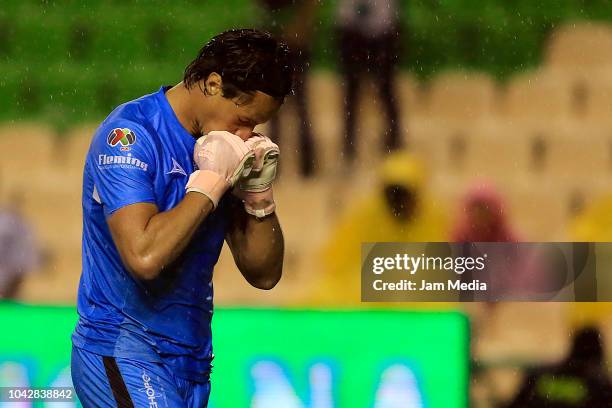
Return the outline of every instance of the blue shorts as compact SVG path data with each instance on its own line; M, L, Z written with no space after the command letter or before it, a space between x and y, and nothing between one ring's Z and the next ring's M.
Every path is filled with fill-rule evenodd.
M163 408L207 408L210 391L210 381L204 383L192 381L177 377L173 373L171 368L160 363L141 361L115 357L102 356L73 346L72 351L71 370L73 383L77 396L84 407L111 407L126 408L130 407Z

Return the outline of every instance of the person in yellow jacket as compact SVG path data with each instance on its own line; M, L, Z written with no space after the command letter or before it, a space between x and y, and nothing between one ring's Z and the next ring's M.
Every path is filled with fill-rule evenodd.
M612 242L612 195L608 195L597 200L588 206L571 221L569 228L570 239L579 242ZM600 302L600 303L583 302L570 304L569 325L576 327L592 324L612 325L612 303ZM606 290L612 286L612 279L609 274L598 270L597 283L599 288ZM605 252L597 255L599 265L612 265L612 259Z
M608 195L594 202L588 206L580 213L576 217L570 224L570 234L574 240L582 242L612 242L612 195Z
M323 281L318 287L318 303L355 305L360 302L360 280L361 242L428 242L448 240L448 225L445 214L437 202L431 200L426 191L426 173L422 162L412 154L404 151L398 151L387 157L379 171L379 184L369 197L349 208L341 217L322 252Z

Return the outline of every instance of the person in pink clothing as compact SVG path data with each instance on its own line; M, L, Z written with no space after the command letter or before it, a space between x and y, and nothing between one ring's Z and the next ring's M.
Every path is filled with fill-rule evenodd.
M463 211L462 215L453 232L451 240L455 242L516 242L519 240L515 231L510 227L507 212L502 198L492 185L486 182L480 182L470 188L464 199L462 206Z
M451 241L465 243L495 243L512 242L518 245L487 245L486 250L488 257L485 270L476 274L466 272L461 277L462 281L468 282L474 279L487 283L488 291L484 294L476 295L470 291L461 292L461 300L468 301L489 301L508 300L509 297L524 296L541 286L536 272L538 263L536 253L525 246L519 244L520 236L511 225L504 200L491 183L484 181L479 181L469 188L461 204L461 215L451 234ZM470 245L465 245L465 256L478 256L483 249Z

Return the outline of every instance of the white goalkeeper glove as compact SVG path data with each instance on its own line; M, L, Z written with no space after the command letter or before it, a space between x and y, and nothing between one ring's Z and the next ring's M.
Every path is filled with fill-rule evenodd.
M243 201L246 212L259 218L262 218L274 212L276 206L273 198L272 189L272 184L276 177L277 165L280 152L279 147L268 138L260 134L257 134L249 139L244 143L254 152L255 158L254 163L249 174L240 178L232 193Z
M196 192L206 195L212 202L215 209L218 205L219 201L226 191L235 185L239 178L247 176L251 170L255 160L254 151L239 137L227 131L213 131L197 139L194 150L194 160L198 168L190 177L186 186L186 192Z

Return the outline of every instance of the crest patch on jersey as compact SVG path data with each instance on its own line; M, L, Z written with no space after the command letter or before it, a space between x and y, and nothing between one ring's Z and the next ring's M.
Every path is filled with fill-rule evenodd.
M114 128L109 134L107 138L107 142L111 147L120 146L120 150L125 151L130 150L129 146L134 144L136 140L136 136L134 132L128 128Z

